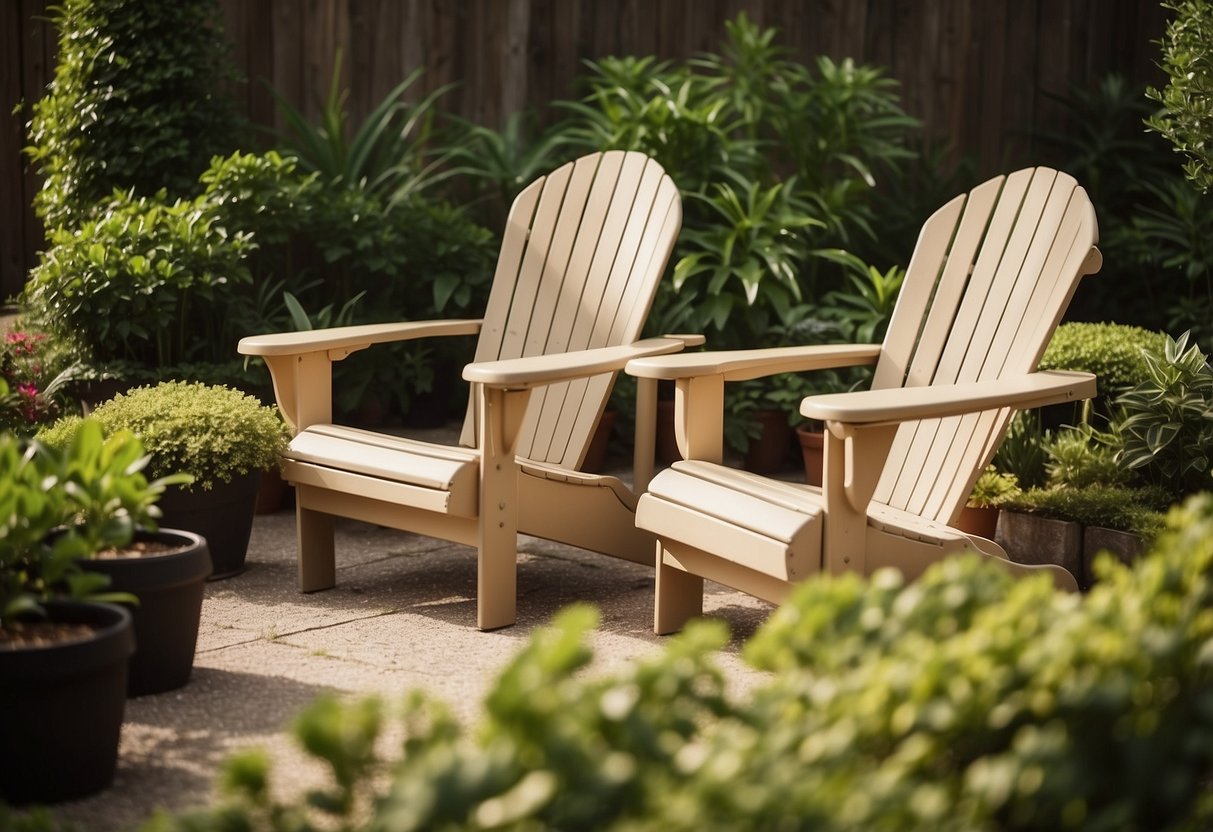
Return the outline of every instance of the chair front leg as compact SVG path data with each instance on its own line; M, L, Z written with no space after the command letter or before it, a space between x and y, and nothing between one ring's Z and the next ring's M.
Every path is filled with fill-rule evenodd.
M514 391L478 385L480 404L479 436L480 460L477 601L477 626L485 631L511 625L516 621L516 581L518 497L518 467L515 456L519 432L529 398L529 390Z

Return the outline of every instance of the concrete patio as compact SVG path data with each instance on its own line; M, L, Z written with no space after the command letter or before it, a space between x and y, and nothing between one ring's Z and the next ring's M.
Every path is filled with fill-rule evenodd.
M274 788L279 795L297 792L317 781L318 770L298 752L286 732L295 714L319 694L330 692L351 696L374 693L391 702L411 688L422 688L448 703L467 723L474 723L480 701L497 674L535 629L548 623L564 605L587 600L601 608L602 623L592 640L598 668L607 668L659 650L662 640L651 633L653 573L645 567L529 538L520 539L518 621L515 627L488 633L474 629L475 557L470 548L353 522L338 523L338 587L306 596L295 589L294 513L288 509L256 518L245 574L207 585L192 680L184 689L128 700L116 779L110 788L85 800L53 807L56 815L95 832L134 829L160 807L178 809L207 804L215 797L214 776L222 759L250 745L266 748L274 762ZM770 606L722 587L710 586L705 606L728 620L735 638L720 660L742 691L759 676L740 662L736 648L767 616Z

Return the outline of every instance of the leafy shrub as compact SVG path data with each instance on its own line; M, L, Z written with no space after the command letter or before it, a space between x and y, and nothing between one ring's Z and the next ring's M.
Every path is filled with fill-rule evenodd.
M1129 469L1140 470L1146 478L1179 495L1210 489L1210 450L1213 446L1213 369L1197 345L1188 346L1188 332L1175 339L1167 336L1161 352L1143 351L1148 371L1148 378L1116 399L1123 414L1116 424L1124 446L1119 453L1119 462Z
M997 470L1013 474L1022 488L1034 488L1044 485L1047 479L1045 446L1052 440L1052 432L1042 428L1039 410L1017 412L1009 424L1002 443L995 454L994 463Z
M78 420L76 433L59 449L21 439L10 433L0 434L0 629L8 629L21 619L42 615L41 603L53 594L64 593L74 597L92 596L108 582L108 576L79 570L78 560L104 549L127 546L137 526L154 529L160 511L153 505L167 484L183 481L178 477L149 482L142 472L148 460L138 439L125 430L106 437L94 420Z
M1139 327L1113 323L1089 323L1065 322L1057 328L1039 364L1040 370L1062 370L1090 372L1097 375L1097 396L1109 399L1124 389L1141 383L1150 377L1142 349L1161 350L1165 337L1163 333L1149 331Z
M1164 513L1173 501L1172 495L1157 486L1133 487L1118 485L1092 485L1081 488L1063 486L1044 489L1031 489L1007 502L1006 508L1052 519L1074 521L1084 524L1137 533L1151 539L1162 527Z
M1209 149L1213 136L1213 69L1210 65L1210 46L1213 42L1213 5L1207 0L1164 0L1163 6L1176 12L1175 18L1169 23L1163 43L1163 68L1169 77L1169 83L1161 92L1155 89L1148 90L1149 97L1162 105L1162 111L1149 119L1149 126L1170 140L1177 151L1189 157L1184 167L1187 177L1203 192L1207 193L1213 184L1213 150Z
M825 254L840 247L855 254L874 241L871 204L877 175L894 176L911 153L904 147L907 134L919 124L901 111L893 82L878 68L820 58L813 69L792 60L775 42L776 30L757 27L743 15L727 23L722 54L706 54L683 65L646 58L608 58L590 63L583 100L558 104L570 115L543 140L562 150L638 149L658 159L685 197L683 233L674 254L674 285L660 289L648 327L653 332L691 328L706 332L715 348L755 346L769 326L783 323L804 298L818 304L833 289L848 288L845 274Z
M1119 436L1112 434L1101 434L1090 427L1088 422L1076 427L1062 428L1049 440L1044 443L1044 449L1049 460L1046 464L1049 485L1082 488L1093 486L1126 484L1132 477L1130 472L1118 463Z
M291 434L274 406L263 406L257 399L230 388L183 382L164 382L152 387L141 387L120 395L98 406L89 417L99 423L108 436L126 430L139 438L150 458L147 470L155 477L180 472L191 474L197 486L207 491L217 482L229 482L236 476L277 467L279 455L285 448ZM84 422L77 417L67 417L39 433L38 439L51 446L68 447Z
M967 506L980 508L987 507L999 507L1006 504L1021 493L1017 478L1014 474L1006 473L1001 473L991 464L982 473L976 481L967 501Z
M1213 818L1207 783L1213 772L1213 675L1207 657L1213 630L1213 498L1202 497L1175 511L1153 554L1129 569L1107 557L1096 566L1102 579L1086 597L1056 592L1046 578L1015 581L989 560L951 558L909 585L887 570L867 581L852 575L807 580L746 646L746 659L772 675L743 697L731 698L711 654L726 638L719 622L701 622L666 642L662 652L606 675L584 672L592 656L583 637L596 618L582 606L563 613L508 666L486 700L483 724L467 735L442 706L414 693L403 708L405 738L398 757L379 759L375 742L385 719L380 703L319 701L296 722L296 735L334 773L332 783L291 804L273 799L265 755L245 752L225 766L226 805L179 817L163 815L147 828L155 832L216 827L286 829L345 827L409 829L451 828L688 830L699 829L1203 829Z
M146 367L161 367L184 361L226 359L231 355L232 341L223 337L224 318L234 287L251 280L242 259L254 244L246 233L228 230L205 197L166 203L163 192L149 198L130 195L117 194L92 218L73 228L59 227L51 233L49 246L25 287L22 301L36 319L60 339L78 344L90 360L102 362L127 361Z
M38 426L54 421L68 404L66 387L81 371L80 365L73 362L64 347L44 332L35 329L15 328L4 333L0 348L0 377L4 382L4 394L0 399L0 428L23 435L33 434Z
M45 182L34 203L49 228L76 225L92 215L94 206L109 198L115 189L148 197L165 188L171 197L187 197L197 193L197 177L215 154L231 150L237 125L230 102L214 92L217 82L234 76L217 26L218 10L215 0L184 0L148 3L141 0L66 0L54 8L53 20L59 32L57 65L46 95L33 106L28 153Z

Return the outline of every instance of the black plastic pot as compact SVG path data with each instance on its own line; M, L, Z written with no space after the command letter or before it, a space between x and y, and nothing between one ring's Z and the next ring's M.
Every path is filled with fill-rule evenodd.
M206 540L194 533L180 530L163 529L156 533L139 533L136 539L183 547L180 552L84 561L82 565L85 569L110 575L111 581L108 591L132 593L140 602L132 610L137 647L129 669L128 694L132 697L180 688L188 682L192 668L199 626L204 585L211 572L211 560Z
M210 579L215 580L234 576L243 572L256 506L256 497L262 475L260 470L233 479L230 483L216 483L210 491L197 488L187 492L176 486L167 489L158 502L162 512L161 525L167 528L188 530L202 536L208 544L213 568Z
M45 605L51 620L68 623L85 623L97 628L92 638L57 644L0 651L0 779L0 798L11 804L51 803L83 797L109 785L113 780L126 698L128 659L136 647L130 613L117 605L77 602L51 602Z

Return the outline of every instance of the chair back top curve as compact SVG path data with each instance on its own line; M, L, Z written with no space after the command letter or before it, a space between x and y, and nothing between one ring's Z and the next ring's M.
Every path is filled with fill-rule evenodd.
M681 200L676 186L658 163L639 152L610 151L583 156L536 180L518 195L510 210L474 360L480 362L627 344L638 339L681 226ZM518 441L518 456L570 468L579 467L616 376L613 372L586 379L550 385L533 390ZM460 442L469 447L476 446L476 396L472 397Z
M1082 276L1099 270L1098 233L1094 210L1084 189L1069 175L1045 168L1032 168L997 177L948 202L925 221L882 347L872 384L876 388L985 381L1034 371ZM873 500L945 523L951 522L962 509L974 483L1000 443L1012 412L1005 409L957 417L904 423L898 432Z

